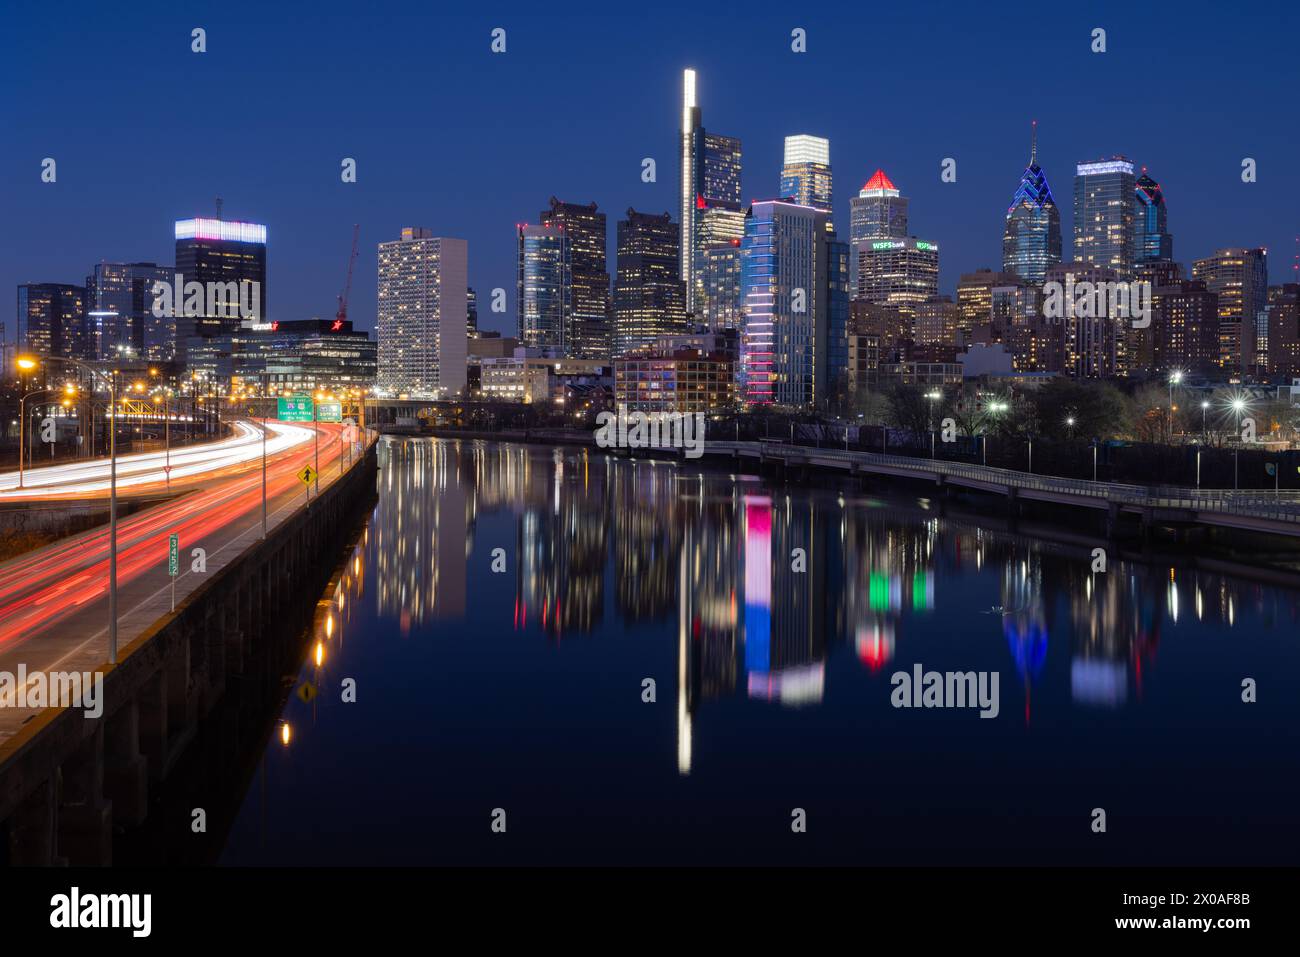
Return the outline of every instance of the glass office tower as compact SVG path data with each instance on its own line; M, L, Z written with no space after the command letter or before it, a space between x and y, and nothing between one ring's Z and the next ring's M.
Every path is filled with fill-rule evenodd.
M1031 143L1031 156L1006 214L1003 243L1003 272L1012 273L1035 285L1041 285L1048 268L1062 261L1062 243L1060 214L1043 171L1036 161L1036 124Z
M739 139L708 133L702 125L701 112L696 99L696 73L687 69L684 73L681 137L680 204L681 249L680 254L680 277L685 283L687 313L707 322L712 320L703 314L704 296L702 272L706 247L720 241L707 236L705 213L713 209L730 214L735 223L743 223L741 200L741 143ZM738 238L738 231L736 235L726 236L722 241Z
M1135 229L1134 250L1136 262L1169 262L1173 261L1172 248L1172 235L1168 232L1167 217L1167 208L1162 190L1159 184L1144 170L1136 182L1135 195Z
M1110 159L1077 164L1074 186L1074 260L1114 270L1119 280L1131 279L1135 260L1134 235L1136 177L1132 163L1121 155Z
M829 140L806 134L786 136L784 144L784 156L780 187L780 195L784 198L789 198L799 205L808 206L828 213L827 224L828 231L833 231L832 175L829 154Z

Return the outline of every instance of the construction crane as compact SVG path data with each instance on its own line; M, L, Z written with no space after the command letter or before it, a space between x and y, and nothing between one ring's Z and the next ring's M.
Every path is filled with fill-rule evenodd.
M338 307L335 319L335 329L342 329L342 323L347 320L347 307L352 280L353 268L357 254L357 247L359 232L359 224L354 224L354 228L350 255L349 257L344 290L338 297Z

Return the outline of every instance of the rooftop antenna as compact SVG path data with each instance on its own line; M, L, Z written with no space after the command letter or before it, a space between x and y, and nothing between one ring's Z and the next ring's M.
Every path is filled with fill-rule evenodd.
M216 217L219 222L222 216L223 202L222 198L218 196L215 200L216 212Z
M1031 121L1031 158L1030 165L1032 166L1036 165L1036 133L1037 123L1036 119Z

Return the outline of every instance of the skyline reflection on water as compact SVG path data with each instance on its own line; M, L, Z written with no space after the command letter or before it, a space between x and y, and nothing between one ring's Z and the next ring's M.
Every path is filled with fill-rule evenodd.
M930 501L768 485L756 478L560 449L438 440L384 442L377 509L320 608L302 675L323 691L311 704L291 697L253 783L226 846L223 863L1283 863L1295 860L1297 596L1291 591L1201 572L1112 560L1106 573L1092 573L1090 551L1003 534L939 516ZM973 709L893 709L889 675L917 664L928 670L1000 672L1000 715L986 721ZM1260 682L1259 703L1241 703L1241 680ZM491 809L507 810L507 834L489 831ZM807 810L808 833L790 833L794 807ZM1090 812L1106 808L1108 833L1092 834ZM356 679L357 703L338 700L343 678ZM643 678L655 679L657 702L642 702Z

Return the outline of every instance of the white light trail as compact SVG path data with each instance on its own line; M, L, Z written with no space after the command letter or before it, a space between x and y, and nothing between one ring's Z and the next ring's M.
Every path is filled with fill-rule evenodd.
M50 466L24 469L23 489L18 489L18 471L0 473L0 499L28 497L45 494L92 493L106 491L109 486L109 463L106 458ZM170 455L172 481L259 460L262 454L262 437L260 427L243 421L234 423L236 435L220 441L172 449ZM117 457L117 488L166 482L167 452L159 451ZM265 453L269 456L313 440L313 429L271 420Z

